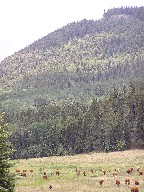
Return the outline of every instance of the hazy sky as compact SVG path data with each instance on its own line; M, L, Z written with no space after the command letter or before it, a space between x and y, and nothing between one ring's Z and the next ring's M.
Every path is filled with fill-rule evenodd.
M0 61L17 51L32 43L36 40L59 28L63 27L65 25L74 21L79 21L83 19L92 19L97 20L101 18L103 14L104 10L115 7L128 6L144 6L144 0L0 0Z

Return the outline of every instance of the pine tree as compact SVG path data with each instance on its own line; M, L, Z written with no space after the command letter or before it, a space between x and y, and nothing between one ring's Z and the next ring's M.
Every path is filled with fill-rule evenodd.
M0 113L0 192L13 192L14 190L14 174L10 173L10 172L9 168L13 165L9 162L9 156L12 150L11 149L11 145L9 141L8 143L8 139L9 135L7 131L5 131L4 123L3 119L3 115L4 114Z

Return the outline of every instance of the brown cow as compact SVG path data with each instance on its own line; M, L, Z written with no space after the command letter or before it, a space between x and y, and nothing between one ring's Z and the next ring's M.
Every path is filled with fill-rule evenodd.
M48 177L45 171L43 174L43 179L48 179Z
M86 175L86 171L84 169L83 174L85 177Z
M20 172L19 168L18 170L17 168L16 173L19 174Z
M30 173L33 173L33 170L30 170Z
M115 182L117 186L120 186L120 180L116 180Z
M134 186L132 186L130 187L131 191L132 192L139 192L139 191L138 187Z
M139 185L140 184L138 180L135 180L135 185Z
M49 187L50 191L52 189L52 185L50 185Z
M127 168L127 173L130 174L132 173L132 169L130 167L128 170Z
M23 173L23 177L26 177L27 176L25 172Z
M58 170L56 170L56 175L59 176L60 175L60 171Z
M125 179L125 184L130 185L130 179L128 178Z
M140 169L140 167L138 167L137 170L138 172Z
M139 171L139 177L141 174L142 176L144 172L143 171Z
M104 170L102 169L103 174L105 175L106 174L106 170Z
M100 183L101 187L104 181L104 179L100 179L102 180L99 180L99 185Z
M117 176L117 172L113 172L113 176L116 177Z

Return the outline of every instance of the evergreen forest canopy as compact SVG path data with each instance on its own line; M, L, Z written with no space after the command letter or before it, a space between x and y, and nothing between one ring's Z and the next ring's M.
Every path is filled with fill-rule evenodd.
M36 41L32 44L4 59L0 64L0 80L1 84L0 95L0 104L1 110L5 112L5 121L15 128L9 130L12 132L10 140L17 151L12 158L23 158L82 153L94 151L107 151L123 150L133 148L144 148L144 71L144 7L122 7L111 9L104 13L103 17L97 21L85 19L79 22L73 22L59 29Z

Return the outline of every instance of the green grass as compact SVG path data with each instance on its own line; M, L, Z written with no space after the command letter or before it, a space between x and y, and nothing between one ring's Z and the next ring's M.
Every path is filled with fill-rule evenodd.
M125 178L129 177L131 180L131 185L133 185L136 179L140 181L140 187L139 185L140 192L144 192L144 175L140 176L137 171L137 167L144 171L144 150L133 150L129 151L120 152L102 153L97 153L85 154L73 156L54 157L36 158L26 160L22 160L14 161L14 166L10 169L14 173L16 169L20 169L21 171L25 169L27 170L27 177L25 178L16 174L16 181L15 192L30 192L41 191L43 192L50 191L49 185L53 185L52 191L59 192L112 192L130 192L129 186L125 185ZM117 177L115 177L112 174L115 168L120 170ZM126 170L132 166L134 170L129 176L126 171ZM115 179L118 178L121 182L120 187L115 185ZM100 186L98 182L101 178L105 180L103 186ZM48 176L47 180L43 180L43 172L46 172ZM77 176L75 171L77 167L81 172L79 176ZM56 176L54 172L58 169L60 172L60 176ZM88 173L84 177L82 173L84 169ZM101 169L106 170L106 175L103 175ZM34 172L31 174L29 169L33 169ZM91 173L90 169L94 169L94 174Z

